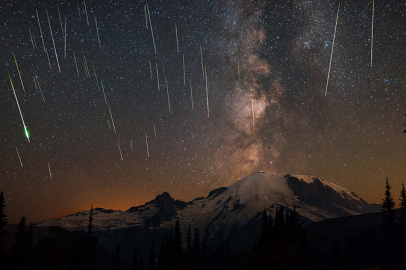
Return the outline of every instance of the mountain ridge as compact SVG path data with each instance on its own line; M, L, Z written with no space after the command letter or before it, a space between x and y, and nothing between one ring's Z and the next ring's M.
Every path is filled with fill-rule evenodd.
M208 197L199 197L187 202L175 199L167 192L157 195L154 199L139 206L134 206L124 211L100 208L93 209L95 229L111 229L120 227L114 225L114 220L126 220L121 222L122 226L137 226L146 222L153 227L159 226L163 223L171 221L177 217L196 222L202 221L202 213L210 212L219 214L218 208L222 207L224 213L240 212L244 209L254 214L264 211L274 212L270 206L275 205L284 205L289 208L296 204L300 215L307 218L307 223L324 219L364 213L373 212L377 207L369 204L352 192L341 186L315 176L301 175L294 175L276 176L266 172L257 172L243 178L226 187L220 187L209 192ZM86 210L54 220L44 220L35 224L38 226L60 226L70 229L83 229L87 220L90 210ZM246 213L239 217L246 221L254 216ZM194 214L190 213L192 209L200 214L193 218Z

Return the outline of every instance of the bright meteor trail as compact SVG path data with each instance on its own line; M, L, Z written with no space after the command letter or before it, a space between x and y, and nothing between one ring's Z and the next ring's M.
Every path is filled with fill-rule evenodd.
M52 180L52 175L49 162L48 163L48 167L51 180Z
M334 34L333 39L332 45L332 49L330 59L328 74L327 80L326 89L325 95L327 95L327 91L329 82L329 78L331 67L333 52L335 40L337 24L338 20L340 4L340 1L339 3L336 19Z
M23 166L18 150L16 146L16 148L17 153L20 163L20 164L22 168Z
M36 8L36 12L39 28L40 32L43 45L44 51L45 53L46 49L45 48L43 36L41 28L40 23L39 17L37 9Z
M372 59L373 57L373 36L374 20L374 0L373 1L372 17L372 22L371 37L371 68L373 65Z
M121 161L123 161L123 158L120 145L118 141L118 146L121 158Z
M19 76L22 86L22 87L25 94L25 90L21 76L21 75L17 62L14 52L12 52L15 62Z
M47 16L47 17L49 25L50 30L53 43L55 54L58 66L59 72L61 72L59 62L57 53L56 49L53 35L51 26L48 13L46 10Z
M12 81L10 74L8 70L7 63L4 64L6 64L6 68L9 78L10 82L12 87L13 93L15 97L18 108L21 118L24 128L24 132L27 139L30 143L29 137L29 133L24 121L20 106L18 102L18 101L14 87Z
M157 54L156 49L155 41L153 31L152 24L151 22L149 9L148 4L146 5L148 13L148 17L150 24L151 33L153 41L153 43L155 54Z
M147 134L145 133L146 145L147 151L147 155L149 158L149 152L148 145Z

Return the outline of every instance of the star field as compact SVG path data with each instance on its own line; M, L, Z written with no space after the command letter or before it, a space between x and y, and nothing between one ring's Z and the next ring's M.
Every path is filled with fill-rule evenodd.
M212 189L228 185L253 172L269 171L275 174L311 174L339 184L351 190L370 203L381 203L386 175L389 179L396 202L399 197L401 183L406 180L406 138L403 129L406 119L405 70L406 28L405 7L401 1L374 1L373 64L371 68L372 1L341 1L327 95L325 91L338 3L329 1L148 1L149 19L145 1L86 1L86 7L82 1L5 1L0 3L0 53L4 60L0 72L0 190L5 190L6 212L11 223L15 223L24 215L30 221L59 217L89 208L91 203L98 207L126 210L132 206L143 204L166 190L174 198L186 201L206 195ZM30 137L28 143L5 65L9 71ZM23 89L13 56L14 51L25 89ZM46 12L49 16L54 43L52 39ZM179 52L177 48L175 22L177 27ZM65 53L65 26L66 30L66 58Z

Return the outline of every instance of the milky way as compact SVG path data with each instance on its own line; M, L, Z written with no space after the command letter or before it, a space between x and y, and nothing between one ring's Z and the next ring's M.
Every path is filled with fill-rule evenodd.
M11 222L17 222L22 215L33 221L65 215L89 208L91 203L99 207L125 210L132 206L142 204L166 190L175 198L187 201L207 194L211 189L229 185L240 178L257 171L267 171L280 175L291 173L315 175L346 187L370 202L381 202L387 175L392 186L394 197L398 198L402 181L406 181L406 137L403 131L406 102L404 69L406 42L405 10L400 1L375 2L373 48L371 52L372 1L341 1L327 96L325 90L337 11L339 2L327 1L165 1L140 2L103 0L80 3L67 1L51 2L1 1L1 54L6 63L0 70L1 85L0 114L0 189L6 193L7 214ZM7 63L25 121L30 133L30 143L26 138L6 69ZM13 52L18 63L19 72L14 62ZM47 21L48 11L52 36Z

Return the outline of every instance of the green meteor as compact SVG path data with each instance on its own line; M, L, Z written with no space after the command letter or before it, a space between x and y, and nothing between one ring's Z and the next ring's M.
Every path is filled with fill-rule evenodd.
M5 61L6 68L9 78L16 101L21 118L24 128L24 133L28 141L30 142L29 137L30 135L24 121L20 106L18 102L18 101L13 84L8 68L7 64Z

